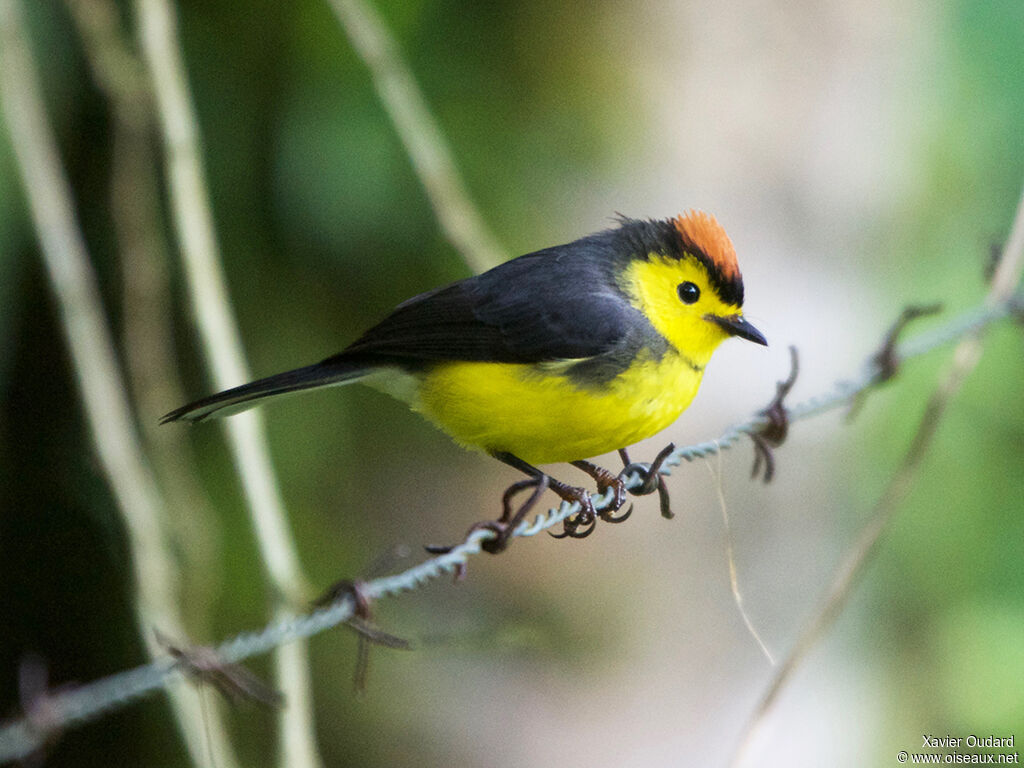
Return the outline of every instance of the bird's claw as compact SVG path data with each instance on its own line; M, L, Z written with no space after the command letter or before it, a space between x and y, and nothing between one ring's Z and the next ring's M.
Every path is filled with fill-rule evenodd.
M613 494L607 505L600 510L596 509L590 496L581 489L566 488L560 494L566 501L579 501L582 510L563 522L563 532L559 534L551 534L556 538L585 538L593 532L598 519L613 524L624 522L632 513L632 505L623 515L615 515L626 501L627 491L623 473L615 474L588 461L572 461L571 463L590 476L597 484L598 495L605 495L609 490L613 490Z
M563 521L563 531L560 533L553 533L549 531L549 535L557 539L568 538L581 539L586 538L595 530L597 521L596 517L586 518L582 511Z
M599 515L602 520L607 523L616 524L624 522L630 517L634 509L634 505L631 503L623 514L618 516L614 515L614 510L611 509L603 510Z
M782 445L788 435L789 417L784 402L796 382L799 371L799 358L796 346L790 346L791 364L790 373L786 380L778 382L776 394L770 403L760 414L768 422L749 435L754 447L754 459L751 475L752 479L762 473L763 482L768 483L773 479L775 471L774 449Z
M565 501L569 503L578 503L580 508L576 513L563 520L563 530L561 534L548 533L555 538L567 538L582 539L587 537L594 531L599 514L595 509L594 505L589 493L583 488L568 486L559 483L552 485L552 489Z
M616 517L614 513L618 511L625 503L627 491L622 474L616 475L611 472L588 461L575 461L571 463L594 479L597 484L598 495L604 495L611 489L615 491L607 506L599 511L594 508L588 495L585 500L580 499L580 504L586 506L586 502L590 502L589 506L598 518L610 522L621 522L629 516Z

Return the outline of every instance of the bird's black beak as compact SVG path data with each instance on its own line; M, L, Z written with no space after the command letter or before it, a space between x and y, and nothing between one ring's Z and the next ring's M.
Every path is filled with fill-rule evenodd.
M730 335L739 337L767 347L768 343L765 338L755 327L745 320L742 316L737 314L733 315L723 316L708 314L705 319L716 324L726 331Z

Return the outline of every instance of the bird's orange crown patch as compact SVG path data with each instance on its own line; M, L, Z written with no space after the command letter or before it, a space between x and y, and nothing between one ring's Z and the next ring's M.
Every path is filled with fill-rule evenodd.
M680 238L684 249L694 249L704 254L712 263L726 281L735 281L741 279L733 244L724 230L712 216L701 211L692 210L671 220Z

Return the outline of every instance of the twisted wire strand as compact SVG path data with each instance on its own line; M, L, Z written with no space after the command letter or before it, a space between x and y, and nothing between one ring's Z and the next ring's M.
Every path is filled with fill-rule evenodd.
M167 657L27 704L30 710L25 717L0 725L0 763L23 758L38 749L47 739L71 725L95 719L184 677L184 673L173 658ZM273 622L262 630L243 633L217 646L216 653L225 663L236 663L267 652L290 641L313 636L353 618L356 608L354 597L346 594L333 604L301 616ZM472 532L464 542L403 572L362 583L359 590L369 601L412 591L435 578L456 573L473 556L482 552L482 543L496 535L493 531L483 529ZM895 355L899 362L923 355L1012 314L1024 314L1024 291L1001 303L969 310L940 326L897 345ZM881 366L873 359L867 362L857 379L836 381L831 390L786 408L790 422L810 418L846 404L884 380ZM710 456L733 446L745 435L751 435L769 424L768 418L760 412L728 428L716 439L679 448L669 455L661 468L664 475L683 462ZM512 536L529 537L551 528L579 511L579 503L564 503L539 515L532 521L523 521ZM603 510L612 503L613 490L591 496L596 510ZM636 471L623 479L629 490L643 485L643 475Z

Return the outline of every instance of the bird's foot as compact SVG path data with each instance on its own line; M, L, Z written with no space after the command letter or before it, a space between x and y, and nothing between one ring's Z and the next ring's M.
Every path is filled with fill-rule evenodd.
M774 449L782 445L788 435L789 417L784 402L795 383L799 372L799 360L796 346L790 346L791 370L786 380L778 382L776 394L770 403L760 414L768 421L763 427L749 434L754 446L754 460L751 474L752 478L763 472L763 482L768 483L773 479L775 471Z
M553 479L549 478L551 490L555 492L562 500L571 504L578 503L580 510L563 521L563 531L557 534L548 532L554 538L568 538L583 539L590 535L595 529L598 517L590 495L585 489L567 485Z
M624 478L635 473L639 475L642 481L640 486L629 490L633 495L640 496L647 495L658 491L661 515L667 519L671 519L675 516L672 511L668 489L664 476L661 472L662 467L667 459L675 450L675 444L671 443L662 449L651 464L631 462L627 449L623 448L618 451L624 466L618 477L624 484ZM632 512L632 504L629 510L619 521L625 519Z
M613 489L614 493L608 505L599 510L594 509L596 516L607 523L622 523L632 514L632 504L623 515L614 514L622 507L626 500L627 489L622 474L616 475L610 471L587 461L573 461L572 464L583 471L596 481L599 494L604 495L609 489Z

